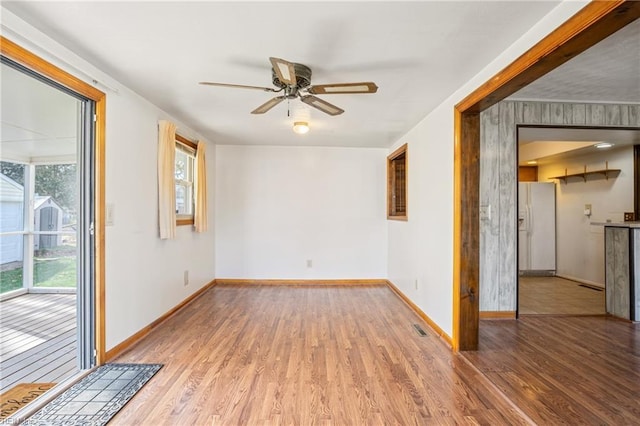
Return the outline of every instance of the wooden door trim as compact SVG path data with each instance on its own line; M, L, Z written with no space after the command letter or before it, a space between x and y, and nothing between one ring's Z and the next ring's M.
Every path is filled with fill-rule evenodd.
M0 54L54 81L95 102L96 111L95 134L95 175L94 179L95 215L94 221L95 255L95 328L96 364L101 366L105 361L105 229L105 160L106 94L69 73L48 62L1 35L0 38Z
M453 303L453 350L476 350L478 341L479 293L479 203L477 195L479 190L479 174L474 173L479 164L479 151L480 129L479 120L474 117L484 110L497 103L576 56L640 17L640 2L620 0L591 2L509 65L487 81L457 104L454 109L454 216Z

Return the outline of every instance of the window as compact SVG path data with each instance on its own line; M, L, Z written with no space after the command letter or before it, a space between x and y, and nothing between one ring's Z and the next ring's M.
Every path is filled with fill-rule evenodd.
M387 157L387 215L388 219L397 220L407 220L407 144L406 143Z
M197 145L193 142L179 135L176 135L175 170L176 217L176 225L194 225L195 198L194 194L196 174L196 163L195 158Z

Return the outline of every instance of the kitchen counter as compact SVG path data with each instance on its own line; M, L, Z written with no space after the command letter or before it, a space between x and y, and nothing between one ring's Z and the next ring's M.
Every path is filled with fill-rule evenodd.
M591 222L590 225L599 226L623 227L630 228L640 228L640 221L630 221L626 222Z

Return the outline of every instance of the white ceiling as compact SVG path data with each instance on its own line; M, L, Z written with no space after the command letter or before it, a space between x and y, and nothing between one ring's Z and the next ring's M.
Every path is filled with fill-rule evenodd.
M0 85L2 89L1 104L0 151L2 159L24 162L38 162L40 158L57 159L75 159L78 127L78 115L80 101L69 95L8 66L1 64Z
M414 126L428 113L503 51L557 5L560 1L378 2L56 2L2 2L4 7L89 61L214 142L222 144L253 144L387 147ZM319 96L346 110L341 116L330 117L297 101L291 103L292 117L287 117L287 103L282 103L264 115L250 115L251 111L270 98L269 92L199 86L199 80L262 86L271 86L270 55L307 65L313 69L312 84L367 81L373 81L380 87L377 94ZM309 117L311 132L302 136L293 133L290 127L297 117Z
M636 20L576 57L512 95L509 99L530 100L545 100L585 102L640 103L640 20Z

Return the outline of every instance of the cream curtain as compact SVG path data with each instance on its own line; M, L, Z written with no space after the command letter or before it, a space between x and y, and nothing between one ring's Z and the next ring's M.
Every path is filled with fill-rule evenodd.
M208 227L207 202L206 162L205 159L205 143L202 141L198 141L196 155L196 165L197 175L195 183L195 201L194 224L196 232L203 232L207 231Z
M175 137L176 125L168 121L162 120L159 123L158 169L158 194L159 223L160 239L172 239L176 237L176 216L175 193Z

